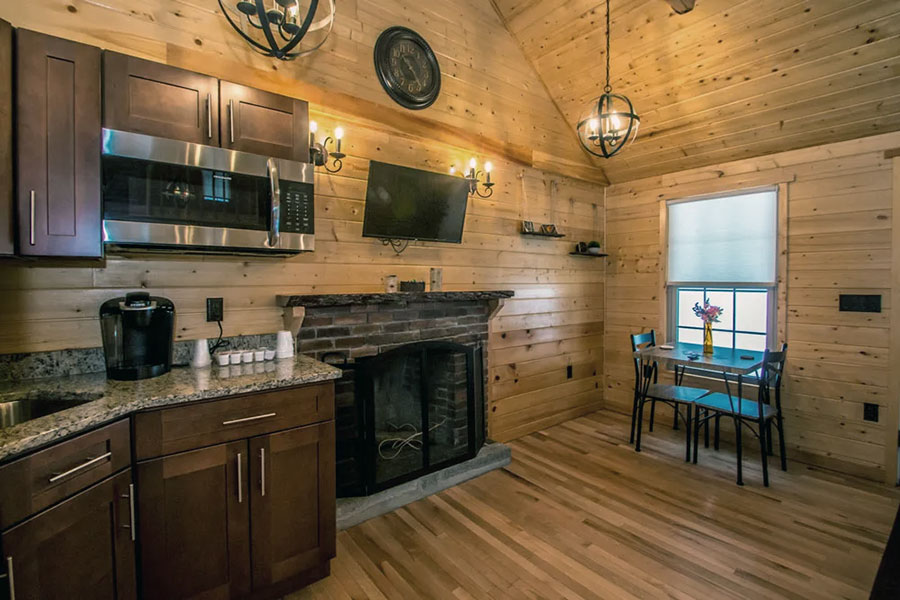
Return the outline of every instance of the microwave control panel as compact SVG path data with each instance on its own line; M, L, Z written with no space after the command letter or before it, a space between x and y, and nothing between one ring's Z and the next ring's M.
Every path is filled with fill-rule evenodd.
M282 180L280 184L281 192L281 216L280 231L287 233L297 233L314 234L314 189L313 184Z

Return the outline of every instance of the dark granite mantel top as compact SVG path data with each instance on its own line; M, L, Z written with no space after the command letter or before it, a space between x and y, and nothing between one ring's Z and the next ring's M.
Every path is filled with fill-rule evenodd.
M279 295L275 298L279 307L318 307L381 304L443 302L459 302L493 300L514 297L514 292L510 290L499 290L497 291L475 291L417 292L373 293L345 294Z

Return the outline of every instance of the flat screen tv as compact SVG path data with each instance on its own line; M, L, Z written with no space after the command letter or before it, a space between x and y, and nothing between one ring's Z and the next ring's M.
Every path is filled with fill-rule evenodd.
M398 239L461 243L468 196L468 182L460 177L371 161L369 171L363 229L363 236L384 239Z

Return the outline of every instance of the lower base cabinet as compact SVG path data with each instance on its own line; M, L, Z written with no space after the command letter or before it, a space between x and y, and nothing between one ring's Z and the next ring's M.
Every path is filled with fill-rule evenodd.
M9 597L21 600L130 600L136 599L134 544L131 527L131 473L130 469L104 480L5 531L0 538L6 563L6 577L2 582L8 589Z
M148 600L261 598L278 597L328 573L328 562L335 554L335 525L334 422L330 421L143 461L136 467L142 598Z

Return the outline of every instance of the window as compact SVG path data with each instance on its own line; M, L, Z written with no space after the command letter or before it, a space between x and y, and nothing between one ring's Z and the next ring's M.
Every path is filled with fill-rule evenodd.
M693 313L693 305L706 299L723 309L721 321L713 324L714 346L750 350L761 350L774 345L776 296L777 220L777 191L765 190L709 198L673 201L668 204L668 325L669 340L702 344L703 324Z

